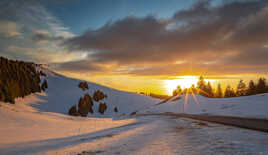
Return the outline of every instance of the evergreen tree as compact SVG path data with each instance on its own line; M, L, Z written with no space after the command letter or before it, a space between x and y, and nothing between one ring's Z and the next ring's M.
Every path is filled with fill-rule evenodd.
M198 83L197 82L198 94L199 94L203 96L209 97L208 91L207 88L206 83L203 76L200 76Z
M179 84L175 90L173 90L173 96L176 96L182 94L182 90Z
M258 80L257 89L257 93L265 93L266 91L266 79L265 78L261 78Z
M231 97L236 97L236 94L234 89L232 88L231 87L230 96Z
M246 88L246 84L242 81L244 80L240 80L238 84L237 89L236 96L245 96L247 91Z
M216 97L221 98L223 97L222 89L221 86L220 82L217 86L217 90L215 94Z
M254 82L252 81L254 80L250 80L249 85L247 91L247 95L253 95L257 93L257 88Z
M180 85L178 85L176 90L178 94L181 94L182 92L182 87L181 89Z
M200 75L199 80L197 84L197 88L202 89L200 90L205 90L206 86L206 84L203 76L201 76Z
M235 97L236 95L234 90L232 90L234 89L230 87L230 86L229 84L226 88L224 97L228 98L229 97Z
M211 85L209 81L206 87L207 97L214 97L212 86Z

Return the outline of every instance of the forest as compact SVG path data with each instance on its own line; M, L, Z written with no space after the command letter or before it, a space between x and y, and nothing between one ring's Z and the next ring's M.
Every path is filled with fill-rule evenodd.
M15 98L19 97L23 97L28 95L32 93L44 91L48 88L47 80L44 80L41 85L41 78L39 77L46 76L42 71L38 71L36 67L38 66L38 65L31 62L17 61L9 60L3 57L0 57L0 101L12 103L14 104L15 102Z
M260 94L264 93L268 93L268 86L265 78L259 78L257 82L256 83L252 80L249 81L248 85L243 81L245 80L240 80L236 88L233 88L229 85L228 84L225 90L222 89L221 84L217 85L216 89L213 89L211 83L209 82L205 82L204 76L200 76L196 87L194 84L191 88L187 88L183 89L178 84L177 89L173 90L173 96L176 96L180 94L192 93L201 95L206 97L213 98L226 98L233 97L246 96Z

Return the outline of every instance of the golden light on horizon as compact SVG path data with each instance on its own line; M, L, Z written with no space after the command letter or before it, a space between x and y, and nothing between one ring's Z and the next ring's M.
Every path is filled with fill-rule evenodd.
M178 85L180 85L182 89L186 88L190 88L193 84L194 85L196 86L199 79L199 76L180 76L176 79L169 80L165 80L165 84L166 90L167 90L169 95L172 95L173 90L177 88ZM211 82L212 85L215 80L213 79L205 79L205 82Z
M176 89L179 84L183 90L185 88L189 88L193 85L196 85L198 81L199 77L197 76L181 76L179 77L178 78L178 79L169 80L165 80L165 82L166 88L169 94L171 95L174 89Z

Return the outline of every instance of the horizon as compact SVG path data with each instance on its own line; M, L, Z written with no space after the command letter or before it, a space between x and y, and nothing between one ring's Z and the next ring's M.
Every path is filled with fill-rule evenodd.
M268 23L266 19L268 18L268 0L257 0L253 1L241 0L226 1L222 0L199 0L181 1L171 0L167 2L150 0L146 1L117 0L112 2L95 0L91 1L71 0L66 1L36 0L21 1L17 0L2 0L0 4L0 55L15 60L31 61L49 65L53 70L66 76L93 82L120 90L132 92L147 92L166 95L171 95L174 88L180 85L185 88L197 83L198 77L202 75L215 87L220 82L224 89L228 84L235 88L241 78L247 85L250 79L255 81L261 77L268 78L268 37Z

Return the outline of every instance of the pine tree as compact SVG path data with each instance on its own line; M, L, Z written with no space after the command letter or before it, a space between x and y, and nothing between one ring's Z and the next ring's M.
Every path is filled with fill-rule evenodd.
M250 80L249 85L247 91L247 95L253 95L257 93L257 88L254 82L252 81L254 80Z
M182 93L182 87L181 89L180 85L178 85L176 91L177 89L177 93L180 94Z
M236 97L236 94L233 88L231 88L230 95L230 97Z
M182 94L182 90L179 84L175 90L173 90L173 96L176 96Z
M203 76L200 76L198 83L197 82L198 94L199 94L203 96L209 97L209 95L206 83Z
M206 87L206 91L208 96L206 97L214 97L213 92L212 86L211 85L209 81Z
M217 86L217 90L215 96L219 98L222 98L223 96L221 85L220 82Z
M257 93L265 93L266 91L266 79L264 78L260 78L257 85Z
M201 76L200 75L199 80L197 84L197 88L202 89L200 90L205 90L206 86L206 84L203 76Z
M245 96L247 91L246 88L246 84L242 81L244 80L240 80L238 84L237 89L236 96Z
M197 89L196 89L194 84L192 84L191 88L190 88L192 93L197 94Z
M226 88L224 97L228 98L229 97L235 97L236 95L234 90L232 90L234 89L230 87L230 86L229 84Z

